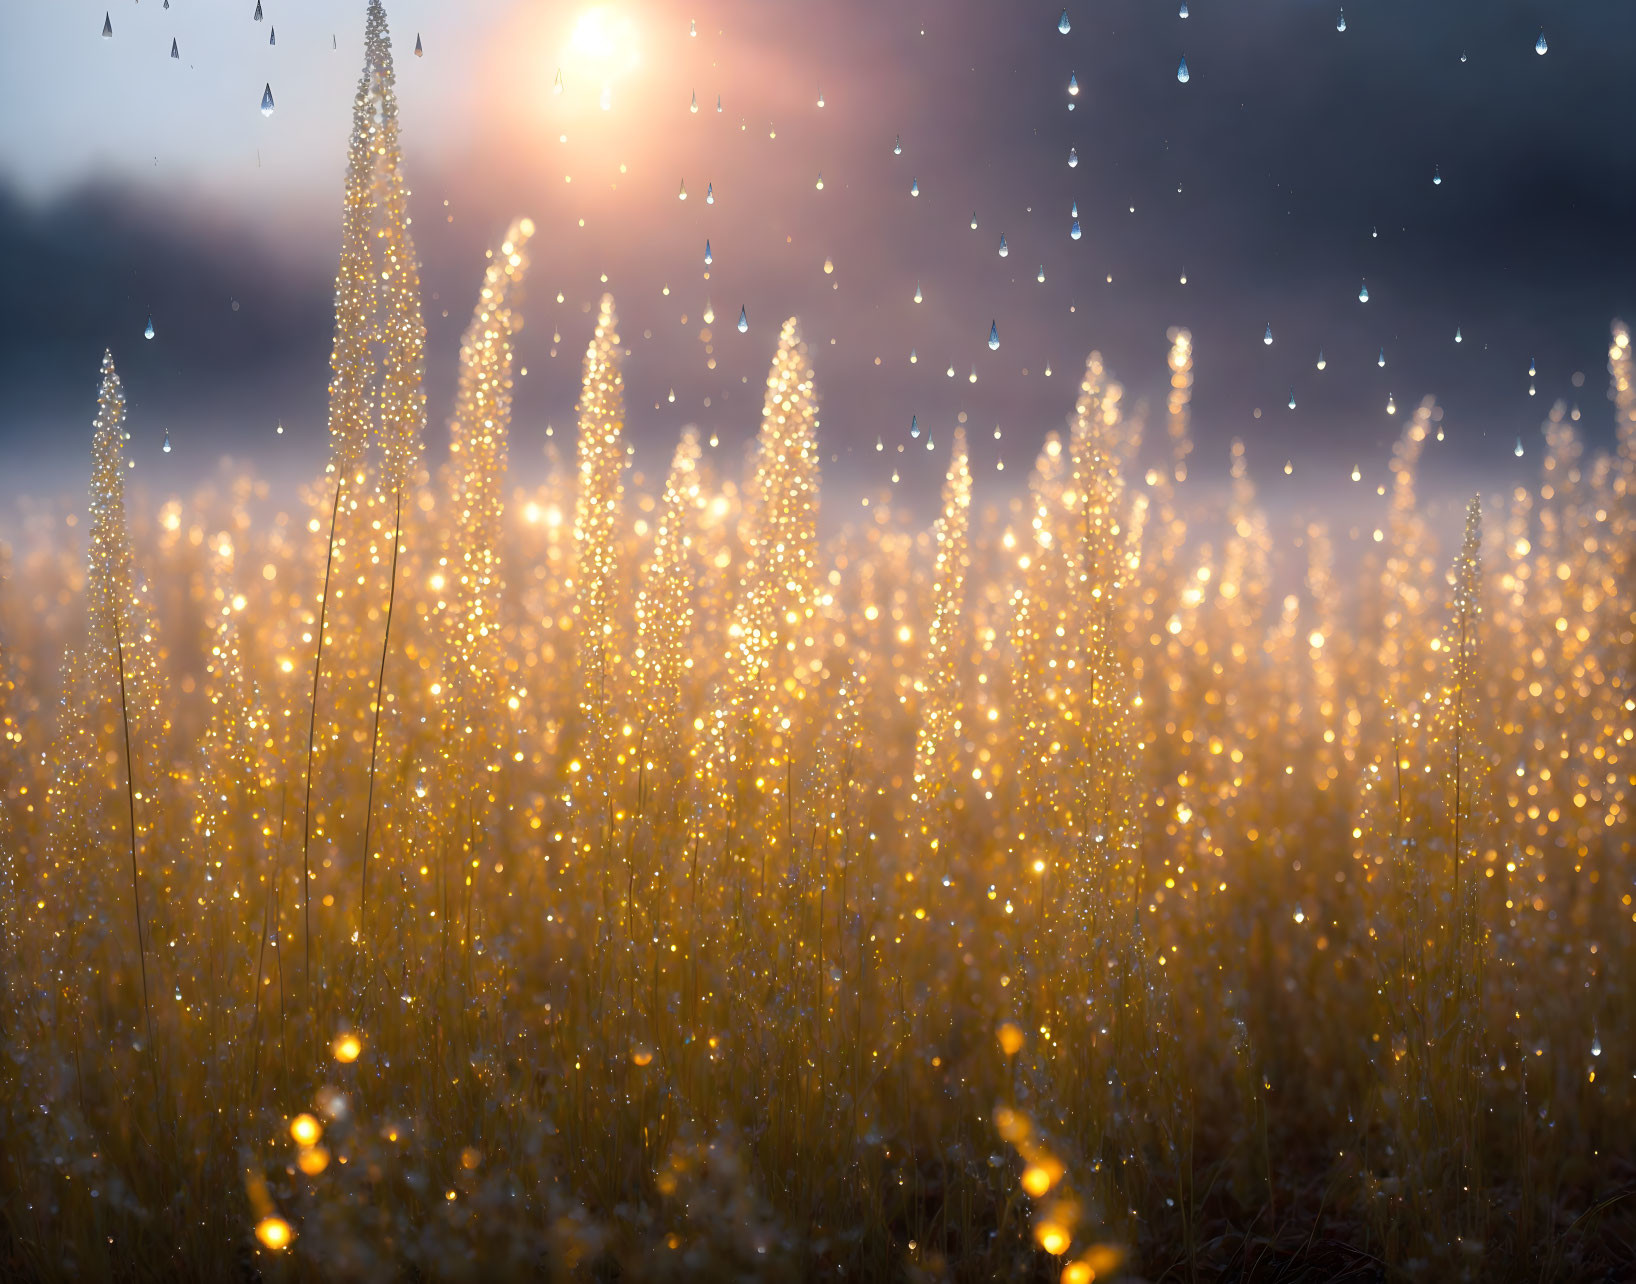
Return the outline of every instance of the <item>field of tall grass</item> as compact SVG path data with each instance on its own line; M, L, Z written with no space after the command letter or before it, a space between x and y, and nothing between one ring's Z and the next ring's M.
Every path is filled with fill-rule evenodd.
M236 471L150 512L126 492L125 400L112 355L102 366L88 507L39 505L0 569L0 1269L6 1279L1062 1280L1636 1279L1636 743L1636 362L1621 324L1608 347L1616 447L1588 456L1566 410L1552 411L1538 481L1470 505L1461 544L1437 548L1416 485L1421 456L1444 436L1430 399L1406 419L1362 554L1336 565L1343 531L1270 523L1234 443L1225 513L1203 503L1190 433L1191 337L1171 332L1169 404L1150 417L1091 355L1067 429L1047 438L1024 498L984 503L956 432L937 524L917 530L884 499L819 538L819 381L793 319L778 338L756 445L742 474L689 430L662 480L632 472L612 299L588 342L575 457L534 488L507 480L510 388L533 226L519 219L490 253L464 344L447 461L423 460L425 331L403 186L385 19L374 2L354 121L337 285L329 460L297 496Z

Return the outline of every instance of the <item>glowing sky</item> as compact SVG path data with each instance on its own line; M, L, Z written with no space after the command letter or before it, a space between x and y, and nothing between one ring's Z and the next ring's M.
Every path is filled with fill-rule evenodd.
M1229 437L1246 437L1255 473L1296 501L1359 463L1376 479L1405 409L1434 391L1448 409L1449 448L1427 465L1461 485L1529 467L1552 398L1577 399L1593 441L1607 435L1603 363L1608 319L1636 313L1635 171L1622 88L1636 47L1636 10L1610 0L1572 5L1363 3L1340 33L1333 3L1199 0L1183 20L1171 0L1077 0L1060 35L1057 5L966 0L561 4L390 2L408 172L426 278L431 437L438 444L483 249L516 213L539 223L514 433L520 469L539 459L547 424L568 427L596 294L610 288L618 300L639 463L655 464L687 421L718 430L727 451L753 434L767 362L783 316L799 314L816 355L828 476L854 490L900 469L910 494L928 494L945 461L906 436L912 414L940 441L965 413L980 485L1023 478L1044 434L1068 414L1085 352L1097 346L1134 395L1162 402L1166 326L1195 331L1200 470L1224 470ZM100 348L111 345L130 387L134 455L146 480L207 469L226 450L306 475L321 457L329 307L348 107L361 59L362 6L318 0L255 0L89 3L14 5L0 49L0 273L9 307L0 341L0 432L8 491L73 477L83 461ZM278 104L270 120L256 110L267 82ZM157 453L166 425L178 450ZM1543 21L1551 51L1533 51Z

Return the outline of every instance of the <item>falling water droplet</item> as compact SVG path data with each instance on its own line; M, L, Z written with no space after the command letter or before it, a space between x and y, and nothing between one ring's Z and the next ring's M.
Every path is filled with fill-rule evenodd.
M276 435L282 435L284 431L283 426L281 421L279 421L276 426Z
M821 88L818 90L817 107L822 108L825 106L825 100Z
M155 335L155 331L152 317L150 313L147 319L144 334L145 339L152 340Z
M1351 474L1351 480L1357 482L1361 480L1361 471L1359 466L1355 464Z
M698 113L698 106L696 90L692 92L690 104L690 112L694 114Z
M1038 269L1037 276L1037 281L1040 283L1044 283L1045 279L1045 274L1043 264L1041 264Z
M164 453L171 453L172 447L169 436L168 427L165 431L162 449Z
M713 325L715 316L713 306L707 296L707 303L703 315L703 319L706 325Z
M1002 232L998 249L998 257L1007 257L1009 252L1005 236Z
M1366 283L1362 283L1358 294L1358 298L1360 302L1366 303L1369 298L1369 294Z
M975 383L978 379L978 375L974 365L970 368L969 379L969 383Z
M1177 69L1176 77L1179 83L1187 84L1190 79L1190 73L1185 56L1180 58Z
M976 212L974 210L969 225L972 230L977 230L978 226L978 220Z
M708 267L713 261L713 255L709 239L707 239L704 255L704 262Z
M1293 391L1293 387L1291 386L1289 391L1288 408L1292 410L1296 408L1296 399Z
M917 352L916 348L912 348L909 357L910 364L916 364L918 360Z
M1071 146L1068 161L1069 168L1077 167L1079 160L1076 148Z
M1316 363L1316 367L1320 372L1326 368L1327 363L1322 349L1320 349Z
M1189 17L1189 8L1185 0L1179 6L1178 17L1185 20Z
M707 182L706 204L714 204L713 189L713 183Z
M1519 435L1516 440L1514 451L1514 455L1519 458L1524 457L1524 448Z
M417 31L415 47L413 52L416 57L423 57L424 53L420 33Z
M269 42L269 46L276 46L276 27L270 28Z
M897 135L894 140L893 153L895 155L901 155L902 151L901 136Z
M264 92L260 107L261 113L266 117L270 117L274 111L274 99L270 87L270 81L264 86Z
M1272 329L1269 321L1266 327L1264 334L1263 341L1265 345L1273 345L1274 339Z
M1537 370L1534 359L1531 356L1528 372L1529 376L1532 377L1536 376Z
M815 190L823 191L824 184L821 170L816 178Z
M1456 334L1453 340L1458 344L1463 342L1463 335L1460 327L1457 326Z
M910 190L911 196L918 197L920 191L917 178L912 180Z
M1071 24L1067 9L1062 9L1057 26L1058 31L1064 35L1068 34L1071 30Z
M179 51L176 39L174 37L173 39L170 55L171 59L179 59Z
M113 32L111 24L111 11L105 11L105 21L101 33L103 38L108 39L112 37Z
M997 321L991 321L991 328L988 340L988 345L991 350L997 350L1000 345L1000 341L997 328Z
M1600 1057L1602 1053L1602 1046L1598 1036L1593 1035L1593 1039L1590 1048L1591 1055L1594 1057Z
M1387 415L1394 415L1396 411L1395 401L1393 395L1389 393L1386 411Z
M716 101L716 109L718 113L722 113L722 101L720 93L718 93Z
M1344 7L1342 7L1339 12L1336 28L1337 32L1346 32L1347 26L1344 11Z
M955 376L955 369L952 363L947 367L946 376L952 380Z
M741 304L741 312L737 322L737 327L740 333L748 332L748 325L747 314L745 308Z
M685 187L685 180L682 180L679 185L678 199L681 201L685 201L687 199L687 195Z
M1434 185L1441 185L1442 181L1443 181L1440 174L1440 166L1434 165L1434 174L1433 181Z
M1534 47L1537 54L1543 56L1548 52L1548 42L1542 29L1539 34Z
M1466 51L1462 50L1460 57L1460 62L1463 64L1467 62L1468 56Z
M553 93L560 94L563 92L563 79L560 67L556 73L553 85Z
M1072 221L1070 232L1071 239L1076 240L1081 239L1081 226L1077 218Z
M1530 397L1537 395L1535 384L1531 381L1529 387L1528 394Z
M1068 94L1076 97L1079 92L1079 86L1076 73L1071 73L1070 80L1068 87Z
M696 19L690 19L690 28L689 35L696 38L697 34L697 30Z
M921 303L923 300L922 289L917 281L916 289L913 298L915 303Z
M261 0L257 0L253 16L253 20L257 22L263 21L263 10Z
M916 439L919 437L918 418L917 414L912 414L911 420L910 433L911 438Z

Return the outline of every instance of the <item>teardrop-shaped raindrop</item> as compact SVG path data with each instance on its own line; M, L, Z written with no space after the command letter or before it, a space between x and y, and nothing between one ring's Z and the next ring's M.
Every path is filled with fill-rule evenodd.
M1519 458L1523 457L1525 452L1519 435L1516 440L1514 451L1514 455Z
M1454 340L1457 344L1463 342L1463 335L1460 327L1457 326L1456 334Z
M998 255L1001 257L1007 257L1009 252L1005 236L1002 232L998 249Z
M1071 24L1067 9L1062 9L1057 26L1058 31L1064 35L1068 34L1071 30Z
M1263 340L1264 344L1270 346L1274 341L1272 329L1269 321L1266 327Z
M697 37L697 30L696 19L690 19L690 29L689 33L690 37Z
M1070 80L1068 87L1068 94L1076 97L1079 92L1079 86L1076 73L1071 73Z
M1528 394L1530 397L1537 395L1535 384L1531 380Z
M715 316L713 306L707 296L707 301L706 306L702 315L706 325L713 325Z
M1536 365L1532 357L1531 359L1528 373L1530 377L1534 377L1537 373Z
M875 449L881 453L884 449L884 445L883 438L879 435L878 435Z
M1602 1046L1598 1036L1593 1035L1593 1039L1589 1049L1593 1057L1600 1057L1602 1053Z
M1358 294L1358 298L1360 302L1366 303L1369 298L1369 294L1366 283L1360 283L1360 288Z
M818 90L817 102L817 106L822 109L825 105L825 100L821 88Z
M682 180L679 185L678 199L681 201L685 201L687 199L687 195L685 187L685 180Z
M974 210L970 221L970 228L974 231L978 229L978 220L976 212Z
M1070 217L1076 220L1079 216L1079 213L1076 200L1071 204Z
M1190 72L1184 55L1179 61L1176 76L1179 83L1187 84L1190 79Z
M417 32L414 50L414 56L419 57L423 57L424 53L422 44L421 35Z
M737 322L737 327L740 333L748 332L748 325L747 314L745 308L741 304L741 312Z
M1043 264L1041 264L1038 269L1037 276L1037 281L1042 284L1045 280L1045 274Z
M176 39L173 37L172 47L170 53L170 58L179 60L179 51Z
M266 117L270 117L274 111L274 101L269 82L265 85L260 107L261 113Z
M714 204L713 189L713 183L707 182L706 204Z
M894 140L893 153L895 155L902 155L901 135L897 135Z
M913 298L914 302L918 304L923 301L923 297L921 288L918 282L916 288Z
M918 426L918 418L917 414L912 414L911 420L910 433L911 438L918 439L920 434Z
M697 96L696 90L692 92L690 104L690 112L696 114L698 110Z
M1443 181L1440 174L1440 166L1434 164L1434 174L1433 181L1434 185L1441 185L1442 181Z
M1548 51L1548 43L1543 30L1541 30L1535 44L1535 52L1539 55L1544 56Z
M155 330L151 313L147 319L144 331L144 338L151 341L155 336Z
M1336 28L1337 32L1346 32L1347 25L1344 13L1344 8L1341 7L1338 18Z
M1322 371L1326 368L1327 363L1322 349L1320 349L1316 363L1317 370Z
M1292 385L1289 391L1288 408L1292 410L1296 408L1297 405L1295 396Z
M276 27L270 27L269 46L276 46Z
M816 177L815 190L823 191L824 184L821 170Z
M263 10L261 0L257 0L253 16L253 20L257 22L263 21Z
M988 340L988 345L991 350L997 350L1000 345L1000 341L997 328L997 321L991 321L991 328Z
M1387 415L1392 415L1396 413L1395 401L1392 394L1389 394L1386 410Z
M916 348L912 348L909 357L910 364L916 364L918 360Z
M708 267L713 261L713 255L711 245L709 239L707 239L704 255L704 262Z
M1071 224L1070 235L1071 239L1076 240L1081 239L1081 227L1078 219L1074 219Z
M1069 168L1077 167L1079 160L1076 149L1071 146L1068 161Z
M1468 56L1466 51L1462 50L1460 57L1460 61L1463 65L1467 62Z
M163 453L171 453L172 449L167 426L165 432L162 447Z
M1379 351L1377 362L1377 367L1384 368L1386 361L1383 346Z
M912 180L910 190L911 196L918 197L920 191L917 179Z
M720 93L718 93L716 101L716 109L718 113L722 113L722 101Z
M1183 0L1179 7L1178 17L1185 20L1191 15L1187 3Z
M101 33L102 37L106 39L111 39L113 32L111 22L111 11L105 11L105 21Z

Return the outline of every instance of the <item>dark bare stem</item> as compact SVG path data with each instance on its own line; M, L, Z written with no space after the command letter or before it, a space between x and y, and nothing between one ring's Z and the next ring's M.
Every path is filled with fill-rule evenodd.
M114 623L123 733L127 772L127 796L129 812L131 864L139 962L143 996L150 1068L154 1093L156 1126L163 1132L164 1124L151 1007L145 961L145 938L142 915L138 866L138 844L134 782L134 763L131 746L126 679L119 623L116 617Z
M310 871L311 801L318 691L320 682L321 664L339 504L345 480L344 475L338 474L326 557L326 565L316 640L306 765L302 857L304 952L304 986L308 1020L312 1023L313 1018L311 974Z
M402 485L396 491L392 557L389 580L389 592L375 695L363 845L363 866L361 882L358 934L358 953L362 953L366 936L368 873L371 858L370 841L380 722L384 692L384 673L388 655L391 624L395 599L396 571L401 543L401 511Z

